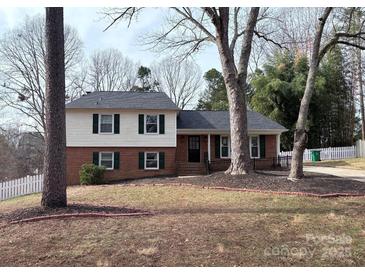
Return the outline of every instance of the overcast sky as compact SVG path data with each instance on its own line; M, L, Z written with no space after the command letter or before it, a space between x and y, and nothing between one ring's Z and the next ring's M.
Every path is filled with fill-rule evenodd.
M64 18L65 24L68 24L77 29L84 46L85 57L90 56L95 50L109 48L117 48L126 56L142 65L147 66L162 59L165 56L153 52L137 44L138 37L146 33L159 29L163 23L166 10L150 8L145 10L144 16L140 18L128 28L125 24L118 24L103 32L108 23L108 21L102 19L101 8L66 8L64 10ZM39 14L44 14L44 8L0 8L0 36L23 22L26 16L33 16ZM200 53L194 57L195 61L199 64L203 73L214 67L221 71L216 47L212 45L206 48ZM20 120L11 109L0 110L0 123L12 123ZM197 98L192 104L196 104Z
M116 48L121 50L124 55L136 61L140 61L141 64L147 66L163 57L156 53L153 53L145 48L137 44L137 40L139 36L145 33L151 32L161 27L164 17L165 10L161 9L156 9L150 8L144 12L144 16L140 17L138 21L127 28L126 24L119 24L114 26L107 31L103 32L108 22L102 19L101 10L100 8L64 8L65 23L70 25L77 29L84 46L86 56L98 49L109 48ZM38 14L44 14L44 8L0 8L0 35L23 21L26 16L32 16ZM220 65L217 53L216 48L212 45L199 54L195 56L195 60L201 67L203 73L213 67L220 69Z

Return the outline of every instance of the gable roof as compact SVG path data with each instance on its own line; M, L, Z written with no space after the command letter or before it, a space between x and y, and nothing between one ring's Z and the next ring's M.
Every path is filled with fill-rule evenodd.
M229 113L228 111L188 111L184 110L179 112L177 123L177 129L215 130L228 131L230 130ZM286 128L274 121L257 112L247 110L248 120L248 130L270 130L282 132L287 131Z
M93 92L85 95L65 105L67 109L80 109L90 109L94 108L101 109L128 109L171 110L180 110L167 95L163 92L140 92L118 91L107 91L103 92Z

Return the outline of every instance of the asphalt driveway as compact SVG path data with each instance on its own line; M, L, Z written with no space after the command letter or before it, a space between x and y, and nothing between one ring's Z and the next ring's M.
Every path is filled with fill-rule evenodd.
M341 177L358 181L363 182L365 183L365 170L358 170L345 168L331 167L308 166L307 166L304 166L304 171L311 172L326 174Z

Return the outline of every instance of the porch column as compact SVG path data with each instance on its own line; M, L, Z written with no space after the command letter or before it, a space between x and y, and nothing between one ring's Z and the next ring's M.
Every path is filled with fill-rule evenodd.
M211 140L210 134L209 132L208 135L208 160L210 163L211 159L211 145L210 138Z
M281 134L278 134L276 137L276 145L277 149L276 147L277 150L276 153L278 157L280 153L280 138Z

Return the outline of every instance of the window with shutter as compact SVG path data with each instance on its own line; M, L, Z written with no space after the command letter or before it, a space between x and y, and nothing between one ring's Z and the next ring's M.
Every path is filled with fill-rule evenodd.
M260 156L259 151L260 153L259 141L259 137L257 136L251 136L250 139L250 154L251 158L259 158Z
M108 170L112 170L114 167L114 161L113 152L100 152L99 159L99 166L103 166Z
M229 158L230 156L230 138L227 136L221 136L221 148L220 146L221 152L221 158Z
M145 130L146 134L157 134L158 132L158 127L159 125L158 120L158 115L145 115Z
M100 122L99 127L100 133L113 133L113 115L105 114L101 114L100 117Z
M154 170L159 169L159 153L155 152L145 152L145 158L144 156L145 162L145 169L149 169Z

